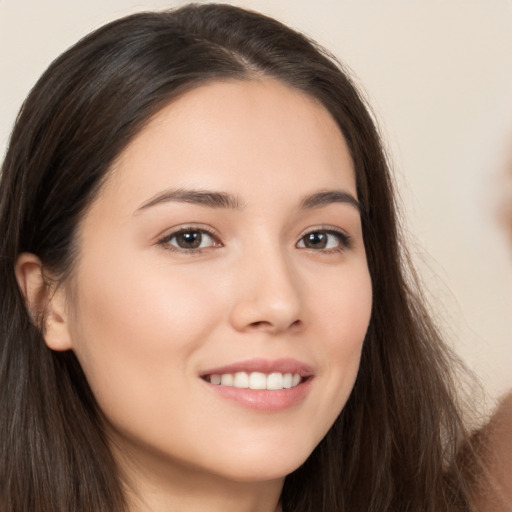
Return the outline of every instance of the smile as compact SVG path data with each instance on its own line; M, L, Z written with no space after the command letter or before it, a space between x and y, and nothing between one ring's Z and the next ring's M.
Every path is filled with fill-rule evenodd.
M299 405L309 393L315 379L314 369L309 365L294 359L279 359L275 360L263 359L252 359L210 369L200 374L201 379L213 395L245 408L265 413L280 412Z
M261 390L279 390L292 388L300 384L303 379L299 373L288 373L274 372L267 374L260 372L245 372L241 371L234 373L212 374L204 377L207 382L215 385L226 386L244 389Z

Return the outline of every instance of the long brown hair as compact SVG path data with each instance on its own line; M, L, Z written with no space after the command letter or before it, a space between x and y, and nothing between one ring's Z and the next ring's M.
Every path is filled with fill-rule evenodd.
M14 265L21 251L35 253L53 274L64 278L73 266L78 223L100 187L114 160L151 117L179 94L207 81L227 78L245 80L266 76L279 80L322 102L337 122L346 139L355 165L358 194L362 207L362 226L375 300L357 380L350 399L328 434L302 466L286 478L281 498L284 512L401 511L452 511L467 508L467 489L454 461L456 451L466 432L454 398L451 368L454 360L442 341L412 286L399 237L390 173L379 135L366 105L342 67L332 56L302 35L268 17L224 4L192 5L168 12L136 14L110 23L80 41L52 64L30 93L18 117L2 169L0 201L0 507L8 512L119 512L125 509L122 485L101 424L101 414L74 353L54 353L44 344L42 326L32 323L15 280Z

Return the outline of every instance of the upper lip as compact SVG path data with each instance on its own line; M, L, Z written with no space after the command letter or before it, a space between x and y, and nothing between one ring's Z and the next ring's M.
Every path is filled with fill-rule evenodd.
M258 358L232 363L206 370L201 372L200 376L204 377L208 375L212 375L233 374L239 372L259 372L267 374L277 372L285 374L285 373L298 374L302 377L309 377L314 374L312 366L291 358L273 359L275 360Z

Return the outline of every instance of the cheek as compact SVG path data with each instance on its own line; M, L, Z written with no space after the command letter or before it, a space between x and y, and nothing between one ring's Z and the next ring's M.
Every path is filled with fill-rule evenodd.
M362 344L369 323L372 307L372 287L370 277L364 259L360 264L352 266L336 275L331 275L326 281L327 285L312 299L315 309L315 316L319 319L319 323L327 328L327 335L334 351L341 350L345 347L348 351Z
M110 408L119 406L125 396L133 403L150 401L160 393L169 394L182 376L191 373L191 356L212 329L220 313L220 300L205 301L204 279L176 272L170 277L168 269L157 264L149 265L143 259L124 261L119 258L111 261L103 261L101 265L92 264L82 269L78 277L77 294L72 332L73 346L94 393L103 410L107 413Z
M361 352L370 319L372 307L372 289L369 275L365 267L344 276L338 284L334 283L324 295L316 300L317 315L323 334L325 355L323 360L325 365L322 370L327 375L329 382L328 386L332 391L333 403L337 404L335 410L339 413L347 400L356 378L359 367Z

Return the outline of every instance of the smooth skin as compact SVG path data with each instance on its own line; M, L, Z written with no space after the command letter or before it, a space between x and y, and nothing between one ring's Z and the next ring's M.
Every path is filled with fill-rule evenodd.
M478 441L480 445L484 462L484 468L486 472L483 486L477 481L476 498L476 509L480 512L512 512L512 392L503 398L488 424L480 432Z
M317 101L270 78L251 81L216 81L186 93L159 112L121 154L79 227L79 253L71 277L46 296L42 286L44 270L35 255L24 254L18 259L17 276L31 310L48 309L45 341L52 350L74 350L105 417L114 452L130 487L129 495L131 511L230 512L276 512L284 477L301 465L327 432L347 401L355 380L372 306L372 293L363 240L353 164L345 140L331 115ZM256 358L268 360L291 358L313 368L306 395L295 405L271 412L252 409L220 395L213 386L200 377L209 369Z

